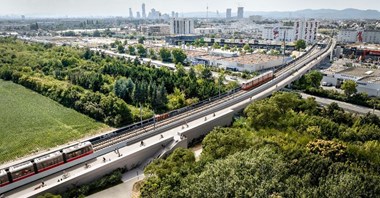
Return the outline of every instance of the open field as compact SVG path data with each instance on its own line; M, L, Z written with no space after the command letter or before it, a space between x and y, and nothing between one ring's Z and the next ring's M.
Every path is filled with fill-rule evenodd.
M72 109L67 108L48 98L9 81L4 81L0 80L0 164L25 155L69 142L104 130L109 127L81 114Z

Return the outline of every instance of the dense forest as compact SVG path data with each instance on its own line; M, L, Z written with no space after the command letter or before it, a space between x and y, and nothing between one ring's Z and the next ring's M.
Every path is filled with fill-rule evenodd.
M278 92L271 97L251 104L244 111L243 115L235 120L232 126L227 128L216 128L202 140L203 151L198 161L190 150L181 148L177 149L166 159L160 159L147 166L145 170L146 179L141 190L141 197L380 197L380 120L377 116L370 114L360 116L346 112L335 103L320 108L313 98L301 99L299 95L292 93Z
M137 58L133 60L113 57L88 49L64 46L55 46L51 44L31 43L9 37L0 39L0 79L11 80L48 97L68 107L72 108L97 120L113 126L120 126L131 123L139 119L140 115L140 107L142 107L143 118L150 118L155 113L160 113L185 106L218 94L219 89L223 92L235 85L223 85L223 77L214 79L209 68L201 66L187 69L178 62L175 72L164 67L157 68L149 64L143 64ZM174 54L179 53L174 50Z

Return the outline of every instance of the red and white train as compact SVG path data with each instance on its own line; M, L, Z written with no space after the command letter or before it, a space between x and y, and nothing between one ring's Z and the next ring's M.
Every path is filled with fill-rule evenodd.
M13 166L6 169L0 170L0 188L8 184L13 183L34 175L48 170L69 162L73 161L79 158L89 155L93 153L93 148L91 142L83 142L68 148L36 158L30 161L24 162Z
M274 74L273 71L269 71L255 77L247 82L242 84L241 87L242 90L249 90L253 88L261 85L273 79L274 78Z

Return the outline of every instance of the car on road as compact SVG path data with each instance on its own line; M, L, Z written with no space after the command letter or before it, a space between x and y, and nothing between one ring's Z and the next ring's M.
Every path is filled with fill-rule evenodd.
M332 83L328 82L322 82L322 86L331 87L332 85Z

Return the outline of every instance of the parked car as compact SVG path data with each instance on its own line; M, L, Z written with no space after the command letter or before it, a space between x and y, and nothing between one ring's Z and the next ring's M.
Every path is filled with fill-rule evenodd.
M332 86L332 83L328 82L322 82L322 86L327 86L328 87Z

